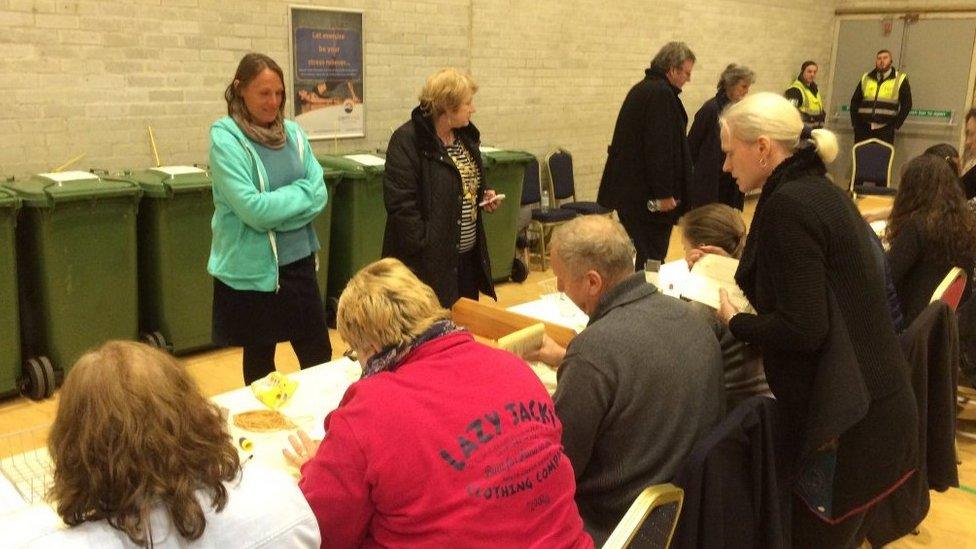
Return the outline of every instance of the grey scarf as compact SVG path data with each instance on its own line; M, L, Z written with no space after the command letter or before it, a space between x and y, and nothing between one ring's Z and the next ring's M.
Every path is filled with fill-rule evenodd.
M279 112L271 126L267 127L254 123L242 100L238 98L230 103L230 115L244 134L252 140L272 149L282 149L286 142L282 114Z

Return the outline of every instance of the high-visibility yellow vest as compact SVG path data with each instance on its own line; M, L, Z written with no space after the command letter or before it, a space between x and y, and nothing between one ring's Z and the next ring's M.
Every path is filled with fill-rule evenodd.
M858 114L869 117L878 122L887 123L896 117L899 113L900 106L899 97L900 88L907 77L905 73L895 70L893 76L880 82L872 76L874 71L863 74L861 81L861 87L863 95L863 100L858 110Z
M797 107L800 112L810 117L819 117L824 113L822 101L819 93L815 93L811 90L798 79L789 87L799 90L803 99L801 105Z

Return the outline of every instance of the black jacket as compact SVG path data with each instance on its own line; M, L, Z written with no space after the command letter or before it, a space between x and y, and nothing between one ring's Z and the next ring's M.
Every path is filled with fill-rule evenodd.
M688 116L678 96L681 90L671 85L663 73L647 69L645 78L631 88L620 109L601 182L598 195L598 203L607 208L635 212L647 212L646 206L647 200L673 197L682 202L674 211L649 214L661 222L676 222L682 211L686 198L685 191L692 174L692 163L686 135Z
M907 534L925 518L930 505L929 490L944 491L959 484L955 450L955 419L956 373L959 362L959 343L955 314L945 303L938 301L927 306L899 339L912 368L912 384L919 411L919 472L880 505L868 536L872 546L880 547Z
M731 175L723 171L725 155L721 148L719 117L722 111L729 103L729 99L724 91L719 91L716 96L705 102L696 114L687 138L694 167L692 182L688 187L685 212L713 202L721 202L735 208L742 209L743 197Z
M829 516L841 517L867 503L902 478L914 465L917 450L916 409L909 385L906 361L901 352L886 302L883 276L871 249L869 230L851 200L824 176L825 167L814 151L806 148L783 162L766 181L736 276L737 282L759 314L736 314L729 328L738 339L762 346L768 384L791 421L796 450L795 474L811 471L806 466L819 446L840 436L834 482L825 484L833 504ZM794 489L808 489L798 476ZM894 431L889 425L905 426Z
M756 395L742 402L708 436L697 443L673 483L685 491L683 506L672 546L683 549L706 548L786 548L790 546L791 497L788 488L789 471L784 466L775 443L786 427L777 411L776 400Z
M877 114L870 116L859 114L858 110L864 102L873 102L875 98L865 98L860 79L853 93L850 103L850 116L853 128L860 133L869 131L871 122L888 124L897 129L901 127L912 109L913 101L911 89L907 76L899 89L899 110L897 115L893 117ZM884 80L894 78L900 73L892 67L888 76ZM870 74L877 79L879 70L875 69Z
M433 288L442 306L450 308L459 298L458 277L461 199L461 176L436 134L432 123L417 106L412 112L411 119L396 130L391 137L387 151L384 184L384 198L387 214L382 257L395 257L412 269L422 281ZM479 150L480 134L473 124L454 130L477 164L482 182L476 199L481 202L487 183L486 173ZM475 247L482 269L481 292L495 298L482 215L479 210L477 221L477 239Z

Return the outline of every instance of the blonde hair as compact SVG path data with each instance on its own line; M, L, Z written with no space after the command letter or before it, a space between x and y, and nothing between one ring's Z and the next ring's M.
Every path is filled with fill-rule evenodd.
M225 507L229 495L223 483L235 480L240 470L239 457L217 407L203 395L188 373L172 356L143 344L125 341L110 341L80 357L66 377L48 444L54 471L50 497L60 517L71 527L87 521L106 520L109 525L125 533L135 545L152 545L149 517L154 507L162 506L176 530L187 540L199 539L206 526L204 503L219 512ZM211 501L199 501L195 493L203 489Z
M472 77L453 68L446 68L438 71L428 77L419 97L421 108L424 114L433 118L457 109L470 97L478 91L478 86Z
M349 281L339 300L337 316L337 328L340 336L357 350L365 349L372 345L382 349L389 346L397 346L411 341L428 329L433 323L450 318L450 312L442 308L433 290L418 279L414 273L396 258L385 258L364 267Z
M621 223L604 216L588 215L578 217L558 227L552 237L552 248L555 253L571 272L573 276L578 278L590 270L596 271L603 279L611 281L619 281L634 272L634 247Z
M767 92L761 92L747 96L741 101L728 107L720 117L721 124L728 135L747 143L755 143L762 135L789 151L796 149L800 142L804 127L799 111L786 99L778 94ZM836 158L838 151L838 143L836 135L831 131L823 129L816 129L812 131L810 140L814 143L817 153L824 163L830 163Z
M679 224L683 231L683 236L694 246L708 245L720 247L732 257L740 259L745 243L747 231L745 223L739 211L727 205L718 203L712 203L689 211L681 218Z

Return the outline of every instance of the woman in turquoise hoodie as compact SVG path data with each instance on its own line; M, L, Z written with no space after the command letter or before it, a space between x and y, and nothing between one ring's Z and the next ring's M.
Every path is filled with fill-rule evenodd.
M216 344L243 347L243 371L246 384L275 370L274 355L277 342L289 340L303 368L326 362L332 357L322 301L316 281L318 241L311 223L326 205L327 195L322 169L314 157L308 139L296 123L284 119L285 98L283 72L273 59L253 52L243 57L225 94L229 113L211 126L210 162L212 170L215 211L212 223L213 240L207 269L214 278L213 333Z

